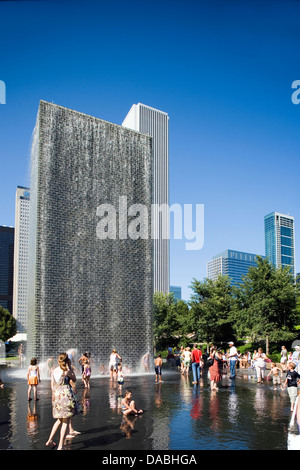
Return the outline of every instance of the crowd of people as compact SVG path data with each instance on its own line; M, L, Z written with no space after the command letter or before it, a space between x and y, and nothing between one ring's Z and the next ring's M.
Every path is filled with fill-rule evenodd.
M194 385L198 384L205 370L209 378L210 388L212 392L218 391L224 375L228 375L231 380L235 379L237 369L251 370L255 371L257 383L262 384L265 380L272 380L274 390L283 390L287 388L291 406L293 412L298 394L298 385L300 377L300 347L296 345L293 352L288 352L284 345L281 349L280 363L272 362L260 347L253 352L247 351L242 355L233 342L229 342L226 351L212 345L208 351L203 351L195 343L193 347L169 348L166 363L167 367L176 367L182 375L189 376L191 371ZM66 439L70 439L81 433L74 431L71 418L82 411L82 406L79 402L76 389L76 372L81 374L82 382L85 390L89 393L91 373L95 366L90 353L84 352L77 361L74 350L58 355L57 362L51 356L47 361L47 367L48 375L51 379L52 401L52 413L55 420L46 446L52 448L63 449ZM122 358L114 348L108 358L108 366L102 365L98 368L97 375L107 374L111 382L117 383L121 399L120 406L125 422L129 415L137 416L143 413L137 406L130 390L126 390L123 397L123 384L132 369L122 366ZM38 400L38 386L41 380L40 369L36 359L32 357L27 372L28 394L28 402ZM162 355L158 353L154 359L153 368L156 383L162 383L163 367ZM148 352L142 359L143 371L151 372L150 356ZM60 428L60 436L58 446L53 439Z
M209 369L210 387L211 391L215 391L219 389L218 384L228 369L230 373L230 379L235 379L237 369L242 369L255 370L257 383L262 385L266 377L267 381L272 378L274 391L279 387L282 391L287 387L291 405L291 412L293 412L298 394L298 385L300 377L300 346L296 345L293 352L288 352L285 346L281 346L280 363L275 363L259 348L252 353L248 350L242 355L231 340L228 344L229 348L225 351L213 345L210 348L209 352L202 352L195 343L193 348L181 346L181 350L169 348L168 351L167 362L180 368L181 374L188 374L192 369L193 379L193 384L199 383L202 370ZM269 372L266 376L267 364L269 363ZM287 374L283 382L283 374Z
M47 369L48 375L51 379L52 403L52 415L55 420L48 439L46 443L47 447L62 450L66 444L66 440L71 439L81 433L73 429L72 422L72 417L82 412L82 406L79 402L76 387L76 372L80 372L83 384L87 391L90 387L90 381L93 365L93 360L90 353L86 352L82 354L78 361L78 365L74 364L75 360L75 350L59 354L56 365L53 357L48 358L47 363ZM116 381L121 395L124 382L124 374L122 364L122 358L114 348L110 355L109 360L108 368L100 366L99 369L100 375L109 372L111 382ZM128 432L128 418L130 415L137 416L142 414L144 411L137 407L136 403L132 395L132 390L126 389L121 401L120 406L123 417L121 428ZM40 369L36 358L32 358L27 371L28 395L28 401L32 401L32 395L35 402L39 400L38 395L38 386L41 381ZM59 430L59 441L57 445L54 441L55 435ZM126 367L126 372L131 373L130 369ZM79 364L80 370L77 368Z

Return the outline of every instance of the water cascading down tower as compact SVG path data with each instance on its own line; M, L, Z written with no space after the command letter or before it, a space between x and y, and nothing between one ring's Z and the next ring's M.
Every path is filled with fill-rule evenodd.
M151 227L152 177L152 138L147 135L41 100L33 136L31 163L31 190L29 236L27 358L37 357L40 361L70 349L76 349L80 355L87 350L100 363L107 363L111 350L115 347L123 359L123 363L135 367L139 365L142 356L153 349L152 331L153 258L151 234L146 236L147 222ZM139 220L142 211L144 218Z

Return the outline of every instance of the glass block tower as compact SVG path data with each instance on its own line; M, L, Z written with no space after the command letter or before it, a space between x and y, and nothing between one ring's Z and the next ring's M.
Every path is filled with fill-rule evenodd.
M27 359L36 356L39 361L73 348L80 356L84 351L89 351L97 364L107 364L112 349L116 348L126 366L137 367L145 353L153 353L153 340L152 336L153 256L151 237L141 238L112 236L111 227L116 227L121 220L120 197L126 196L129 208L139 204L151 212L152 186L152 138L147 135L41 100L33 137L31 164L28 277ZM107 226L107 236L99 236L99 226Z
M153 139L153 204L158 208L164 204L169 205L169 153L168 134L169 118L167 113L158 110L140 103L133 105L122 124L122 126L150 135ZM155 213L153 227L154 238L153 243L154 280L153 281L154 291L169 292L169 240L164 237L163 233L169 233L169 223L168 214L156 211Z
M265 253L271 263L277 268L281 266L289 267L292 275L295 276L295 240L294 221L294 217L277 212L272 212L264 217L265 241Z

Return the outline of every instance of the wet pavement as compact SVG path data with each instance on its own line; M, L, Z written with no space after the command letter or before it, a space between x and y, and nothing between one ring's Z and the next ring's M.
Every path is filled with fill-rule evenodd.
M207 373L203 374L199 385L192 385L192 374L184 378L178 371L163 371L163 384L156 384L154 373L127 376L122 390L107 377L92 375L90 391L85 390L79 374L77 384L77 393L83 409L82 413L73 418L73 427L82 433L67 442L66 449L73 450L131 451L136 450L274 450L286 450L290 417L290 405L287 391L273 390L272 382L268 381L262 385L257 385L254 371L238 370L236 380L230 380L228 375L223 376L219 391L211 392ZM52 415L50 382L49 378L44 378L38 388L39 401L27 402L26 369L6 368L1 370L1 377L6 386L0 390L0 450L48 450L45 445L54 422ZM137 405L144 410L143 415L124 419L121 412L120 404L126 388L131 389Z

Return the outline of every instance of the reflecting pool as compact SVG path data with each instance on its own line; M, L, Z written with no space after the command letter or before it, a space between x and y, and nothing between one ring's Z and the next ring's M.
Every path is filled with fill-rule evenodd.
M163 383L155 384L155 375L151 373L126 377L123 389L119 388L117 383L109 381L109 377L92 376L90 390L85 389L78 373L77 392L84 411L73 418L73 427L82 433L69 441L66 448L72 450L170 450L286 450L290 415L290 405L287 391L273 390L272 381L257 386L254 373L244 373L240 370L234 382L224 375L219 391L211 392L209 386L209 378L205 372L199 385L192 385L192 375L185 377L179 373L163 371ZM10 449L21 450L43 450L54 422L52 415L50 382L49 378L44 378L38 387L39 402L27 401L26 369L1 369L1 377L5 384L4 388L0 390L0 450ZM127 387L131 390L137 406L143 409L144 415L124 419L120 408L121 400ZM59 442L57 434L55 442Z

